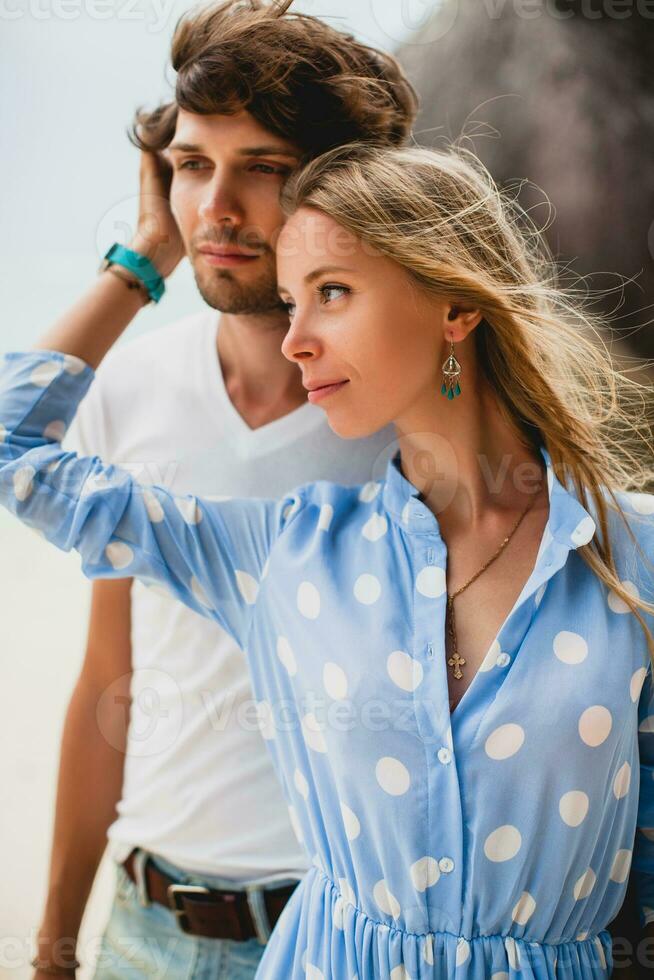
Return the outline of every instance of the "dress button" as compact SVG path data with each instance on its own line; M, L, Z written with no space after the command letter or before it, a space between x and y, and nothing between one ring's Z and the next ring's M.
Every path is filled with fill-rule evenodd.
M452 859L448 857L442 857L438 863L440 871L444 873L448 873L452 871L454 867L454 863Z
M450 751L447 747L441 747L438 751L437 755L439 760L443 764L447 764L451 762L452 755Z

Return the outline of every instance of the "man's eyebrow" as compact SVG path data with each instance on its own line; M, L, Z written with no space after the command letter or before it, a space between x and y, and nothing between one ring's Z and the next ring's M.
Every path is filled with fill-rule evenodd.
M238 154L242 156L284 156L299 159L300 153L289 148L273 145L263 145L252 147L245 147L238 150ZM202 145L180 141L169 144L168 149L172 151L188 152L193 153L206 153Z
M348 267L344 267L333 265L327 265L316 269L309 273L304 277L304 281L307 285L311 283L322 276L328 273L343 272L351 273L355 271ZM278 291L279 293L283 292L290 293L289 289L278 283Z

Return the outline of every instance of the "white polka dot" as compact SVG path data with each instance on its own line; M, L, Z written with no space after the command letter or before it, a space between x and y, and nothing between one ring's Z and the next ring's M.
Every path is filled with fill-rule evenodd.
M52 439L59 442L64 438L66 431L66 423L62 420L53 420L44 428L43 433L44 438L48 439Z
M86 366L86 362L75 355L67 354L64 357L64 368L69 374L76 375L82 373Z
M348 840L355 840L359 836L361 828L359 820L355 814L348 806L341 802L340 807L346 833Z
M589 798L587 794L580 790L571 790L564 794L559 801L559 812L562 819L568 826L575 827L579 825L585 818L588 812L589 806Z
M301 723L303 736L307 745L315 751L322 753L327 753L327 747L322 728L319 724L314 713L309 711L302 719Z
M496 663L501 650L499 641L495 639L488 650L481 663L478 669L479 672L486 672L492 670Z
M598 936L595 936L594 941L598 951L598 956L600 964L602 969L606 969L607 964L603 947L601 941Z
M381 594L381 585L376 576L368 573L364 573L358 577L354 585L354 596L360 603L368 605L375 603L379 598Z
M579 734L583 742L591 747L595 747L603 743L610 732L612 725L612 717L610 711L605 707L601 705L595 705L586 709L580 717L578 725Z
M323 972L319 969L310 963L306 962L305 970L306 974L306 980L325 980Z
M586 930L587 931L582 931L576 935L575 939L580 942L585 940L586 939L588 935L588 931Z
M156 523L161 522L164 518L164 511L162 505L153 491L147 488L143 490L143 497L149 519L151 522Z
M319 616L321 603L319 591L313 583L304 580L299 586L297 592L297 606L300 613L308 619L315 619Z
M613 791L616 799L619 799L627 795L630 785L631 771L631 767L629 763L625 761L616 774L613 785Z
M200 604L205 606L208 608L212 608L211 602L208 597L203 587L194 575L192 576L190 586L191 584L191 591Z
M290 805L289 804L288 809L290 820L295 836L299 843L304 843L304 838L299 818L294 806Z
M58 361L48 361L38 364L32 371L30 377L30 382L34 385L40 387L47 387L60 373L61 369Z
M405 652L400 650L392 652L387 659L387 671L392 681L401 689L408 692L414 692L423 679L423 668L420 663Z
M16 499L21 502L25 501L31 494L33 490L33 479L35 475L35 468L30 465L26 465L19 468L13 475L13 489Z
M109 562L115 570L122 570L128 567L134 559L134 554L132 550L125 542L115 541L109 543L105 549L105 554Z
M654 733L654 716L649 715L639 724L638 731L642 733Z
M487 858L494 862L502 862L512 858L519 852L521 845L521 835L518 829L514 825L506 824L497 828L488 835L484 843L484 852Z
M423 892L428 888L434 885L440 879L440 871L438 861L434 858L430 856L425 856L414 863L410 866L409 873L414 886L418 891Z
M591 540L596 530L596 525L592 518L588 515L582 519L572 533L571 538L572 542L577 546L585 545Z
M470 949L469 942L463 937L458 937L457 942L455 960L455 967L460 966L468 960L470 956Z
M510 967L514 970L520 970L520 956L519 949L514 938L509 936L505 938L505 947Z
M271 704L266 700L256 701L256 711L259 728L263 738L267 740L271 740L275 738L275 722Z
M320 509L318 524L318 529L324 531L328 531L330 527L334 511L332 505L328 504L323 504Z
M399 917L401 910L400 904L395 897L390 891L385 880L383 879L376 883L373 889L373 899L381 910L395 919Z
M520 725L513 723L508 723L500 726L493 731L487 738L485 744L485 750L487 755L491 758L497 760L502 760L508 758L516 753L521 747L525 738L525 734L524 730Z
M632 702L638 702L647 672L647 668L641 667L636 670L633 674L630 681L630 695Z
M352 887L346 878L339 878L338 881L340 891L344 901L356 907L356 896Z
M553 643L553 648L555 656L562 662L567 664L574 665L578 664L584 661L588 654L588 646L584 638L579 633L563 630L556 634Z
M376 765L376 777L379 784L383 790L391 795L396 796L403 795L409 789L410 783L410 775L408 769L397 759L389 756L380 758Z
M428 598L438 598L446 592L446 574L444 569L438 566L429 565L420 570L416 578L416 588L418 592Z
M278 636L276 647L277 656L287 671L290 676L294 676L297 672L297 662L292 648L287 638L283 636Z
M301 796L306 800L309 795L309 785L303 773L297 768L294 770L294 785Z
M373 542L377 541L387 533L388 527L388 523L385 516L375 513L368 520L363 527L362 532L363 537Z
M423 958L428 965L434 965L433 944L433 937L431 934L427 934L424 939L423 946Z
M594 871L589 867L578 879L574 886L573 893L576 900L585 899L590 893L594 886L596 878Z
M240 593L247 604L251 605L255 603L259 589L259 584L253 576L242 570L235 570L235 577Z
M110 487L111 483L105 471L91 472L86 478L80 490L80 499L94 492L102 492Z
M4 424L0 423L0 443L4 442L8 431L4 425Z
M512 911L512 919L520 925L525 925L535 910L536 906L535 898L527 891L523 891Z
M340 896L335 899L333 914L333 925L340 930L344 930L344 906L345 904L343 898Z
M547 583L543 583L538 589L535 594L535 605L539 606L541 602L546 589Z
M412 979L404 965L399 965L391 970L389 977L389 980L412 980Z
M335 700L341 700L347 698L348 685L348 681L346 673L338 664L332 662L328 662L324 665L323 672L323 684L328 695Z
M359 500L362 502L370 502L375 499L375 498L379 492L381 486L380 482L370 481L363 485L359 493Z
M408 524L410 516L410 504L408 501L404 506L401 513L401 519L404 524Z
M626 614L632 612L626 602L611 589L608 594L608 604L610 609L617 614ZM625 580L620 583L627 593L637 599L640 597L638 588L631 580Z
M498 972L494 972L491 976L491 980L509 980L509 974L503 970Z
M616 853L609 876L611 880L620 883L626 881L629 874L632 857L632 851L628 849L619 849Z
M199 523L203 517L202 512L195 497L175 497L174 501L186 524L193 525Z
M628 496L630 504L637 513L644 515L649 515L654 514L654 494L648 493L631 492Z

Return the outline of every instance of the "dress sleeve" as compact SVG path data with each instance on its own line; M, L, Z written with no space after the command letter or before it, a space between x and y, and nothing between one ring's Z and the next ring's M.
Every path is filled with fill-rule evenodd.
M83 573L90 578L136 577L150 585L163 585L175 597L200 614L215 620L244 648L261 580L265 574L271 549L280 533L302 508L301 488L280 498L217 498L174 495L161 485L143 486L124 469L103 463L98 456L82 457L61 448L62 438L96 373L81 359L55 351L8 352L0 364L0 502L26 524L40 530L47 539L63 551L74 549L80 554Z
M635 876L635 885L641 925L654 921L654 687L652 683L652 666L650 662L640 696L638 710L638 737L640 764L640 783L637 824L632 865L632 870Z

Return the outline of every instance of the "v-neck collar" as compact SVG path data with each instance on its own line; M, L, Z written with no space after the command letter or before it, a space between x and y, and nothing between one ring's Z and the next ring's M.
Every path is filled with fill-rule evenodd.
M531 614L530 596L538 604L538 592L565 563L569 552L590 541L596 532L596 522L571 489L565 488L555 475L548 450L542 444L539 448L546 466L549 501L549 512L534 567L478 669L453 711L449 710L449 698L445 695L441 724L451 743L452 748L462 752L471 744L483 715L505 680L507 670L496 666L496 660L501 651L508 632L521 635L527 630ZM383 502L390 516L410 534L429 534L441 537L437 518L420 498L420 491L406 479L401 470L401 454L399 450L388 461L383 493ZM445 663L440 666L443 686L448 690Z
M256 428L251 428L237 410L230 398L226 388L217 348L217 337L220 326L220 315L209 319L206 332L206 366L210 388L218 403L219 409L223 414L225 426L242 450L246 452L255 452L263 449L267 452L273 451L325 424L325 416L320 408L308 401L285 415Z
M548 450L542 444L539 448L546 466L549 501L549 515L544 534L544 539L538 556L539 560L550 538L570 548L576 548L589 542L595 534L596 524L588 511L579 500L572 489L566 489L555 475ZM387 462L383 499L387 511L410 533L428 533L440 535L438 519L420 498L420 492L403 474L401 468L401 454L399 449Z

